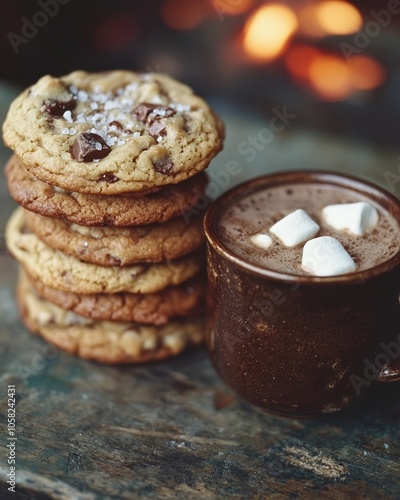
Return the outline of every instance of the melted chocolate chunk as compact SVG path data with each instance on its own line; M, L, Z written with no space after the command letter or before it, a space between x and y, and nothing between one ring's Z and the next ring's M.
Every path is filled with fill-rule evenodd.
M149 103L143 103L139 104L133 111L133 112L136 116L138 120L144 123L146 122L149 115L152 111L158 107L157 105Z
M113 183L117 182L119 179L112 173L108 172L103 174L98 178L98 182L102 182Z
M52 116L61 117L66 111L70 110L72 111L76 106L76 100L74 97L67 101L61 101L53 99L49 99L44 102L44 111Z
M105 157L110 153L111 149L105 142L102 137L97 134L85 132L78 135L72 147L71 153L74 158L79 162L90 162L96 159L101 159Z
M159 160L154 160L153 163L154 168L157 172L165 175L170 174L173 170L174 166L173 162L169 156L167 156Z
M160 105L156 105L151 103L141 103L135 108L134 113L137 116L138 120L144 123L150 124L153 122L162 118L168 118L176 114L175 110L167 106ZM155 113L154 110L159 110L160 112Z
M166 130L165 125L164 125L159 121L154 121L147 125L146 129L151 136L155 138L157 138L160 136L165 136L166 134Z

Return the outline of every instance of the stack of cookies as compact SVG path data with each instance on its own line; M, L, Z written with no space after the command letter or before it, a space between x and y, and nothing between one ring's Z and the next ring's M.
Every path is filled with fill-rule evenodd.
M12 103L3 129L5 142L15 153L5 168L11 196L21 205L11 217L6 232L8 248L21 265L18 298L22 317L29 328L60 348L88 359L109 363L140 362L163 358L180 353L187 345L200 343L204 338L203 313L205 293L204 259L204 240L201 208L204 204L207 176L203 171L221 148L224 134L221 121L205 102L186 86L165 75L122 71L92 74L79 71L61 78L45 76Z

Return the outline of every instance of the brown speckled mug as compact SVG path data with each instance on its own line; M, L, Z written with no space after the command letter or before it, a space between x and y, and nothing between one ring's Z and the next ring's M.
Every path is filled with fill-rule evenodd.
M213 203L207 212L204 223L208 246L208 266L209 286L208 297L207 346L214 365L223 380L249 402L270 412L286 416L309 417L341 410L377 381L386 382L400 380L400 231L398 235L399 250L387 260L373 267L345 275L323 278L279 272L260 266L229 248L222 242L219 232L219 222L223 213L244 197L259 190L267 190L272 186L315 183L349 191L367 198L391 214L400 226L400 202L387 192L367 182L346 175L323 172L303 171L278 173L249 181L230 190Z

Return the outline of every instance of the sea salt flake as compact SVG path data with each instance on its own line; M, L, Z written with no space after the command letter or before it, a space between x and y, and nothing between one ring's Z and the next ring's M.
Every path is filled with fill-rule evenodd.
M180 103L173 103L175 104L170 104L170 107L174 109L178 112L180 113L187 112L191 110L191 107L188 105Z
M136 83L130 83L132 84L128 84L125 88L125 90L129 92L132 91L136 91L138 88L138 84Z
M97 150L101 151L102 149L102 145L98 142L95 143L96 150Z
M63 117L67 122L71 123L73 122L72 115L71 111L69 110L68 110L64 112Z
M133 135L134 138L137 138L141 136L141 133L139 132L134 132Z
M71 135L75 135L77 132L78 131L74 128L73 128L69 129L70 136Z
M156 96L153 97L151 101L152 104L163 104L163 100L162 100L161 96L156 95Z
M153 111L153 113L159 116L164 117L166 115L166 111L165 109L155 108Z
M61 134L66 135L70 134L69 133L69 129L67 128L63 128L61 132Z
M157 141L158 143L162 142L163 138L164 137L160 136L158 138L157 136Z
M107 111L115 109L120 107L120 104L114 101L109 101L105 103L104 109Z
M120 146L126 143L125 142L125 141L121 139L119 139L117 144Z
M117 142L118 139L116 137L112 137L107 140L107 145L112 146L114 146Z
M99 107L97 102L92 102L91 101L90 106L92 110L97 110Z
M79 90L78 93L78 99L83 102L86 102L88 98L88 96L87 92L83 91L84 90Z

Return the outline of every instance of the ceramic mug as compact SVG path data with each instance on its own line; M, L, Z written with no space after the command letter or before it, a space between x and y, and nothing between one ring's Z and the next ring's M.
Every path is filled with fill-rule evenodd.
M214 202L207 211L204 222L208 251L207 347L215 368L223 380L240 395L253 404L270 412L286 416L311 417L340 410L349 404L375 382L386 382L400 380L400 230L399 235L399 249L395 255L375 267L341 276L319 278L307 275L298 276L276 272L256 265L237 255L223 244L218 233L218 223L223 212L236 201L253 192L273 186L302 182L320 183L361 193L385 209L400 223L400 201L385 191L369 183L346 175L323 172L303 171L278 173L249 181L230 190Z

